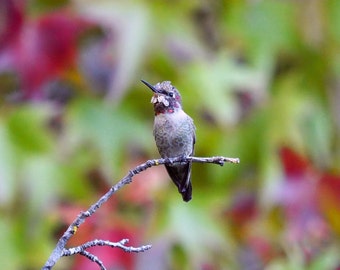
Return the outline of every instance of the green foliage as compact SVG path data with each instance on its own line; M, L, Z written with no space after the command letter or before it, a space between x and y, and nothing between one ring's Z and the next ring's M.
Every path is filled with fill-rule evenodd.
M151 93L139 81L144 79L152 83L169 79L180 90L185 111L195 120L197 138L195 156L221 155L240 158L241 164L221 167L205 164L193 164L193 200L185 205L163 169L153 168L142 174L107 204L82 233L82 226L76 236L78 243L108 235L120 239L129 237L134 245L160 241L160 247L142 255L123 257L111 249L111 261L131 261L135 269L150 268L150 260L170 269L337 269L340 264L338 252L340 180L339 93L340 2L336 0L318 1L140 1L121 2L113 1L51 1L31 1L26 7L22 4L8 5L3 41L0 47L0 84L1 88L0 117L0 241L4 247L0 253L0 264L5 269L31 269L41 267L64 229L80 211L85 209L137 164L158 156L152 135L153 110L150 103ZM71 267L58 262L57 269L84 267L76 259ZM113 263L112 268L124 267Z

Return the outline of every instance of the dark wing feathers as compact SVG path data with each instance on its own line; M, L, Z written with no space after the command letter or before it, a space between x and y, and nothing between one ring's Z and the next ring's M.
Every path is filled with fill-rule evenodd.
M192 162L185 164L181 165L175 164L177 165L165 165L167 171L172 180L175 184L177 187L179 192L182 194L183 200L187 202L191 200L192 187L191 185L190 176L191 166Z

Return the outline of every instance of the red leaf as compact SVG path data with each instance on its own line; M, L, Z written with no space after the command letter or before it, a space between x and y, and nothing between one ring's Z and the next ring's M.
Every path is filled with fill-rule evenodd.
M31 23L27 24L22 34L18 44L17 50L19 53L16 59L15 64L21 76L25 94L29 97L33 97L42 94L38 92L43 83L59 75L64 70L73 66L75 62L77 47L76 43L79 32L84 29L84 25L81 20L64 12L59 12L46 15Z
M77 40L80 33L91 25L83 19L71 14L66 11L59 11L45 15L33 20L27 20L21 27L22 21L22 16L17 9L12 8L8 3L10 11L19 18L19 22L14 23L12 19L8 19L5 28L4 33L2 38L6 41L8 46L0 55L0 62L3 66L7 64L7 69L11 69L17 72L20 79L23 98L42 98L42 88L48 81L60 76L62 72L74 66L77 54ZM14 26L14 29L8 29Z
M234 199L230 207L231 208L227 210L226 215L227 213L227 218L231 220L235 225L240 226L245 224L251 220L256 215L257 211L257 209L256 198L254 194L243 192L245 193L240 193L235 195L233 199Z
M327 218L335 230L340 234L340 218L339 220L340 212L340 176L328 174L324 174L321 178L318 184L317 189L318 189L317 196L318 202L320 209Z
M3 0L0 3L1 17L0 40L0 52L7 46L16 40L21 30L24 21L23 10L24 8L23 1Z
M286 224L286 240L294 245L298 244L304 253L306 261L310 260L329 237L330 233L328 225L322 217L318 208L317 198L319 191L317 181L319 177L319 173L306 158L302 157L292 150L288 148L283 148L280 152L281 159L284 170L284 180L278 191L277 198L278 202L282 205L285 214Z
M299 155L288 147L284 147L280 149L280 155L285 174L292 179L297 179L297 177L301 176L307 172L310 166L309 162L306 159Z

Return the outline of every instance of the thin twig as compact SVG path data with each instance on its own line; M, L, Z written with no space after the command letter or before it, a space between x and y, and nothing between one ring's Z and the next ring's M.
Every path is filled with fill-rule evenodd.
M85 250L84 250L80 252L79 253L79 254L84 256L95 263L99 266L101 270L106 270L106 268L103 263L98 257L91 253Z
M77 230L84 221L93 214L95 213L98 208L108 200L115 193L124 186L132 182L132 178L136 175L142 172L151 167L165 164L182 163L190 162L203 163L208 163L217 164L222 166L225 162L232 163L239 163L239 158L230 158L219 156L216 157L181 157L162 159L157 159L149 160L144 163L139 165L133 169L129 171L127 175L121 179L118 183L111 187L109 191L100 198L97 202L90 206L88 210L80 213L77 217L69 226L63 235L59 240L55 248L46 262L42 269L47 270L51 269L60 258L60 257L64 256L65 247L69 239L75 234ZM82 252L82 255L86 256L91 254L87 252ZM152 247L150 246L143 246L139 248L146 247Z
M87 249L96 246L108 246L114 248L120 248L125 251L128 252L134 252L136 253L143 252L151 248L151 245L147 245L138 247L126 246L126 244L130 241L127 239L122 239L121 241L117 242L113 242L106 240L101 240L95 239L95 240L87 242L82 245L76 247L65 249L63 251L62 256L71 256L77 254L83 255L84 256L95 263L99 266L101 270L106 270L106 268L103 263L98 257L91 253L86 250Z
M125 251L128 252L134 252L136 253L143 252L151 248L151 245L147 245L138 247L126 246L126 244L130 241L127 239L122 239L121 241L117 242L112 242L108 240L95 239L95 240L87 242L79 246L71 248L65 249L64 250L62 256L69 256L80 253L81 252L89 248L96 246L108 246L114 248L120 248Z

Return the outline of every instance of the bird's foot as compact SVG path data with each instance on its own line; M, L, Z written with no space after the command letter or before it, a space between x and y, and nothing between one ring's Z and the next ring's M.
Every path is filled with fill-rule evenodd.
M165 158L166 163L170 165L174 163L172 159L170 158Z
M179 163L183 164L187 164L188 163L187 159L189 156L184 154L184 155L179 156L179 157L181 160L181 162Z

